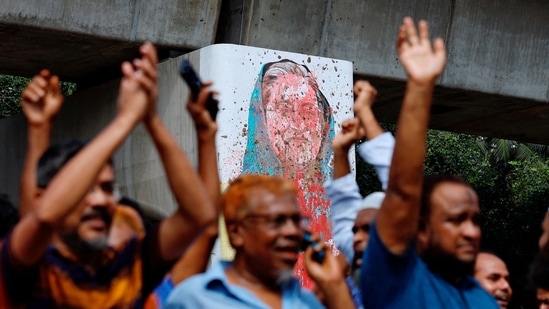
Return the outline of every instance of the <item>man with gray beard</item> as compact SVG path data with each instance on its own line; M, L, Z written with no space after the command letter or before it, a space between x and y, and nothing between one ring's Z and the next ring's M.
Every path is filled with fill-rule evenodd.
M166 308L324 308L312 293L302 288L297 279L293 277L293 269L303 242L304 232L301 226L303 218L300 212L296 190L292 183L279 177L258 175L243 175L232 182L222 198L222 207L230 242L236 252L233 262L220 262L205 273L191 277L176 287L168 299ZM304 261L307 272L315 282L323 297L328 308L353 308L354 306L341 269L333 254L327 251L321 264L312 260L313 251L318 251L323 247L316 244L314 250L310 245L305 252Z

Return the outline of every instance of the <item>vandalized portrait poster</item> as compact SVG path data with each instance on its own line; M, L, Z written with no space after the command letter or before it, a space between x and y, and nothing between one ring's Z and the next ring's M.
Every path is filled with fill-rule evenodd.
M217 120L219 125L217 143L221 182L225 185L241 174L255 173L281 176L294 182L298 190L302 214L311 218L311 228L327 240L331 239L329 219L329 205L322 184L333 175L331 141L345 119L351 118L353 101L352 88L352 63L345 61L237 45L221 44L207 47L190 54L189 58L205 80L215 81L214 89L219 91L220 109ZM296 268L296 275L304 280L302 268L301 259ZM221 244L221 254L226 257L226 244Z

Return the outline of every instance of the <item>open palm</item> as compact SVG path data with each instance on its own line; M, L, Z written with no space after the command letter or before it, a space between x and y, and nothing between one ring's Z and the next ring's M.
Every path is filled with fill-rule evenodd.
M403 20L403 24L400 28L397 44L397 48L400 60L410 80L418 82L430 82L437 78L442 72L446 63L446 50L442 39L436 39L432 47L429 37L428 24L424 21L419 21L419 35L411 18L407 17Z

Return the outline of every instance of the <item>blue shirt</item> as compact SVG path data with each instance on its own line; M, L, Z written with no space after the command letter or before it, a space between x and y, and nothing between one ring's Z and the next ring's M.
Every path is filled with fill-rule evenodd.
M417 308L458 309L468 308L499 309L498 305L493 297L484 290L473 277L467 275L459 285L452 285L437 274L430 271L425 263L417 254L413 242L402 255L395 255L386 248L379 237L375 223L371 227L368 248L364 254L360 280L365 308Z
M202 274L196 275L186 280L177 286L168 298L167 302L166 309L197 308L260 308L268 309L270 307L245 288L231 284L228 280L225 273L225 269L230 266L230 262L221 261L213 265L211 269ZM282 308L325 308L312 293L302 288L295 278L282 287Z

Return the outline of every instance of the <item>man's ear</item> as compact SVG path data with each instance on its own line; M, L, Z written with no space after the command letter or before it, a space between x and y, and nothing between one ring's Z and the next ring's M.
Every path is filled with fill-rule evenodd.
M239 228L239 224L237 224L233 222L229 223L226 224L226 225L229 241L232 247L236 249L242 247L244 243L244 240L241 234L242 229Z
M424 244L428 243L429 233L429 225L424 218L420 218L418 224L418 228L417 237L418 241L420 244Z

